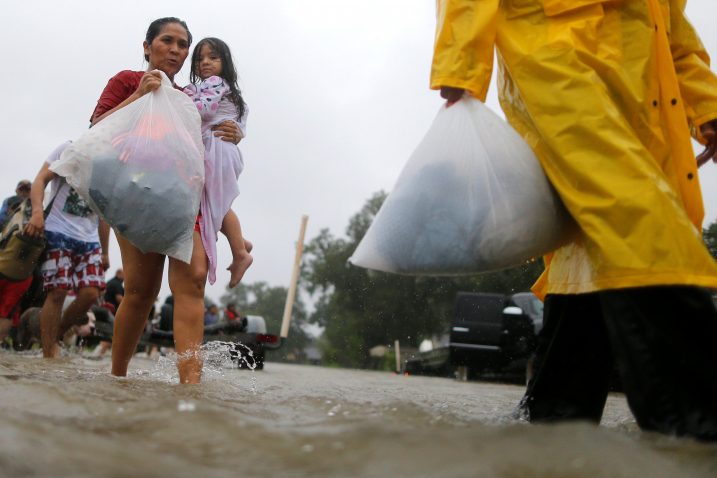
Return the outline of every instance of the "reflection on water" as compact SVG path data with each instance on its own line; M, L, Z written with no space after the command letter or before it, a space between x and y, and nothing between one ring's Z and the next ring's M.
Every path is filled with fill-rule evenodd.
M717 446L640 433L621 396L610 396L602 427L586 425L532 426L508 418L524 390L520 387L432 378L396 376L392 374L268 363L262 373L234 369L224 345L216 344L206 348L204 384L197 386L178 386L173 358L154 359L134 358L129 377L120 379L109 376L109 360L93 361L75 355L49 362L33 354L0 354L0 476L119 476L372 476L601 477L717 477Z

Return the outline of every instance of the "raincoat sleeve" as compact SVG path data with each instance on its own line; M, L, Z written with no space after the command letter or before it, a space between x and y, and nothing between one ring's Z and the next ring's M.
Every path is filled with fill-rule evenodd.
M499 0L437 0L437 27L430 85L432 89L439 89L443 86L447 86L465 89L481 101L485 101L493 67L494 47L499 11Z
M700 133L700 125L717 118L717 78L710 69L710 59L694 29L685 16L684 11L686 0L670 0L670 45L674 63L692 134L699 141L704 144L705 142Z

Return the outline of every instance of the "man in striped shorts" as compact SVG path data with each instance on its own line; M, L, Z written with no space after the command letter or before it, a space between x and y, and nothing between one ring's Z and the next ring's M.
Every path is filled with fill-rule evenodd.
M42 349L44 358L53 358L59 355L58 341L73 324L84 317L91 306L95 304L105 286L104 271L109 267L108 248L109 229L68 184L49 169L49 165L58 159L69 143L65 143L56 149L47 159L33 182L31 196L33 214L25 230L26 234L39 237L44 233L47 243L46 256L41 268L44 282L44 288L47 294L40 316ZM43 216L43 202L45 187L52 181L51 194L55 199L46 221ZM70 291L76 292L76 299L63 311L63 304Z

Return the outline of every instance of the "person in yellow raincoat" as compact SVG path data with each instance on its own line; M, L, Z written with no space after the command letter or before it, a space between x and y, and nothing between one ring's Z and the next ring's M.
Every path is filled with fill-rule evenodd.
M439 0L437 33L430 85L452 104L466 92L485 101L496 51L500 102L508 120L532 147L579 229L576 239L546 257L546 270L533 288L545 301L545 323L536 355L535 374L520 405L530 420L586 419L600 422L615 358L628 401L640 427L717 441L717 315L708 288L717 288L717 266L701 240L703 209L698 173L689 133L708 147L701 160L712 158L717 151L717 77L710 72L708 56L684 14L685 0Z

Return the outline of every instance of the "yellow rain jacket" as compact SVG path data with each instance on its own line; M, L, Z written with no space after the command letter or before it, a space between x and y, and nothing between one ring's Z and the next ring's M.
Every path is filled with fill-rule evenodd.
M709 68L709 59L693 29L684 16L684 0L439 0L437 32L430 87L448 86L462 88L484 101L492 71L495 46L499 65L498 80L501 105L510 123L530 144L580 230L577 239L546 257L546 270L533 288L539 296L653 285L695 285L717 288L717 267L701 240L703 205L690 132L700 141L699 126L717 117L717 80Z

